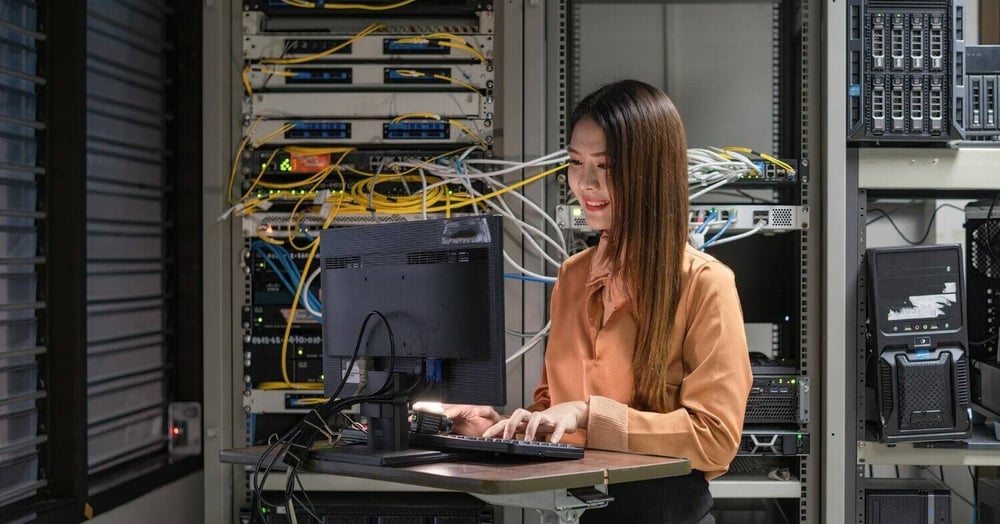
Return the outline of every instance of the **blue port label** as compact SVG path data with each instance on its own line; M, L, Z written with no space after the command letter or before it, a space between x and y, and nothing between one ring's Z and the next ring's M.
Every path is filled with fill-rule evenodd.
M411 38L385 38L383 41L383 54L420 54L443 55L450 54L451 48L440 44L442 40L430 40L413 42Z
M443 122L391 122L383 125L383 138L393 140L441 140L450 138L450 124Z
M289 68L285 70L292 75L284 77L286 84L351 84L353 80L353 72L351 68L298 67L296 68Z
M295 122L292 128L286 131L284 137L290 139L347 139L351 138L351 124L346 122L336 122L320 121L318 122Z

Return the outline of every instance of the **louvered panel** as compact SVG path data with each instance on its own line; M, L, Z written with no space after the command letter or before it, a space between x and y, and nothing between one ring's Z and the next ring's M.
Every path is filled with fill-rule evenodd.
M87 242L88 260L112 260L116 261L127 260L148 260L162 257L163 253L162 238L145 235L141 235L125 238L120 234L89 234Z
M141 185L150 188L162 188L163 184L162 175L162 164L157 160L152 160L145 158L131 157L118 153L105 151L99 148L91 148L87 156L87 169L91 180L98 180Z
M46 395L40 388L38 359L46 350L38 346L37 331L38 327L37 312L45 304L38 302L37 291L39 283L39 228L43 215L37 212L38 176L45 172L38 165L38 132L44 130L44 124L38 121L38 88L45 83L38 75L38 46L45 37L37 29L37 6L33 1L0 2L0 506L33 496L46 482L39 477L39 451L46 438L38 433L39 415L38 401Z
M89 300L98 301L131 300L153 297L161 295L164 283L162 272L138 273L130 273L112 272L107 274L90 274L87 278L87 287L92 291L89 295Z
M105 381L121 375L141 373L158 369L164 359L164 336L159 333L151 334L104 342L94 342L89 344L87 361L88 367L88 379L94 381Z
M127 223L160 224L162 220L163 207L162 192L154 195L131 194L133 195L106 193L89 185L87 200L88 209L87 214L89 221L107 221Z
M166 84L164 43L165 21L162 4L150 0L88 0L87 33L87 264L88 470L93 473L166 448L165 418L169 377L165 363L168 299L165 290L169 260L166 252L165 205Z

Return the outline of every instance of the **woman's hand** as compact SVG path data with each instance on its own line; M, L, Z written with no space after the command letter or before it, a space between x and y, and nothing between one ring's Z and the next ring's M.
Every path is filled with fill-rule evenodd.
M497 436L502 434L502 438L509 439L520 433L524 433L524 440L540 440L535 438L544 435L550 435L549 441L555 443L559 441L565 433L572 433L579 429L585 428L589 413L589 405L583 401L571 401L555 405L543 411L531 412L524 409L517 409L508 419L498 422L484 432L482 436L489 437Z
M452 432L458 434L470 436L481 436L487 429L504 419L490 406L468 405L463 405L459 404L451 405L443 405L444 414L450 418L452 423Z

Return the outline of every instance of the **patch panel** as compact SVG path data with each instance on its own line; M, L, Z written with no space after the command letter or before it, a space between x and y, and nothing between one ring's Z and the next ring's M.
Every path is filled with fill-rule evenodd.
M465 49L442 45L443 39L427 39L426 43L409 42L420 35L412 33L389 35L380 32L360 39L333 53L321 57L311 64L338 64L362 61L390 63L432 59L436 62L451 63L483 63L479 57ZM345 35L332 38L328 35L284 34L273 33L264 35L246 35L242 41L243 57L250 65L265 59L292 58L317 54L342 44L354 35ZM461 36L469 47L484 55L487 63L493 60L494 37L489 34L467 34Z
M290 67L283 70L286 75L271 75L283 79L286 85L298 87L302 87L314 85L328 85L349 84L353 84L353 71L351 68L339 67ZM264 76L264 73L255 73Z
M450 55L452 48L441 44L448 41L444 39L420 39L416 41L411 37L405 37L401 38L383 38L383 55L432 55L437 56Z
M271 145L292 144L335 144L342 145L387 144L395 141L421 145L446 144L490 144L494 141L492 120L458 118L438 120L420 119L409 119L398 122L384 119L286 120L279 119L262 121L256 126L254 137L274 136L266 143ZM278 131L290 126L284 133Z
M493 0L436 0L431 2L426 1L415 2L397 7L386 13L396 16L443 15L470 15L479 12L493 12ZM369 9L340 9L333 11L323 8L323 1L310 2L314 7L301 7L290 5L286 0L242 0L243 11L260 11L273 16L328 16L359 15L372 16L373 11Z
M759 226L762 233L774 233L808 229L809 225L809 214L802 206L732 205L690 205L689 210L689 225L698 227L714 213L713 223L720 226L731 220L727 231L732 233L752 230ZM560 228L568 230L589 231L582 208L578 205L560 205L556 207L555 220Z
M256 92L245 107L248 119L246 125L260 118L265 120L276 119L304 119L390 118L413 113L433 113L445 118L465 118L491 120L494 112L493 98L464 89L453 90L419 91L409 90L393 91L360 89L351 91L301 92Z
M700 225L713 211L717 213L714 224L720 225L732 220L727 232L749 231L759 226L762 233L775 232L773 233L809 229L809 213L801 206L767 205L717 205L690 205L689 210L690 225Z
M255 92L288 89L316 88L338 90L392 86L398 89L412 88L419 89L429 86L453 88L457 90L467 90L467 87L458 83L467 84L485 93L494 87L494 72L492 66L480 63L452 63L431 65L415 63L394 63L390 65L379 63L354 64L350 63L289 65L268 65L265 71L252 70L247 73L247 77Z
M241 217L241 232L244 238L256 238L260 236L279 238L287 238L290 218L288 213L257 212ZM380 214L376 215L372 213L354 214L341 211L336 216L332 222L330 227L378 224L425 219L421 214ZM321 229L325 219L319 206L303 206L294 220L300 234L313 234ZM446 218L445 213L428 213L426 218L433 219ZM461 216L466 213L451 212L451 216Z

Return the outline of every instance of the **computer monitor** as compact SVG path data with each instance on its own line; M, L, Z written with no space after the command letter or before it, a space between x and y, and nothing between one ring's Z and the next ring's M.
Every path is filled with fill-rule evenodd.
M368 448L347 447L336 450L345 461L384 464L423 461L435 452L408 449L408 404L415 400L436 400L450 403L504 405L506 401L502 228L500 216L484 215L325 229L321 234L324 370L326 394L332 397L346 377L347 386L342 393L364 396L390 383L392 400L362 403L362 414L368 418ZM349 362L356 357L357 361L348 373ZM327 453L323 458L339 460Z

